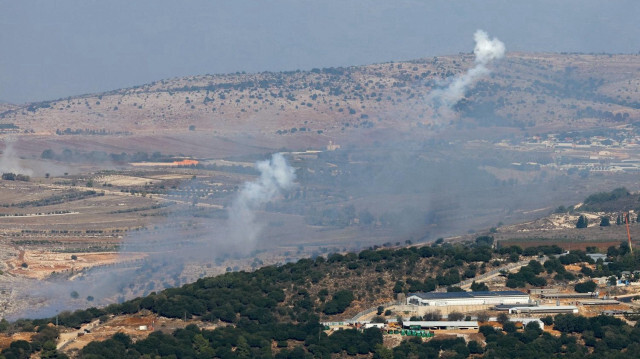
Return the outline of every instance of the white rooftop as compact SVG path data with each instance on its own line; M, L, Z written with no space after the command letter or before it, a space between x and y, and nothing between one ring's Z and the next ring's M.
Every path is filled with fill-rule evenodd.
M478 321L403 321L403 326L419 325L423 327L431 327L446 326L450 327L461 326L478 326Z

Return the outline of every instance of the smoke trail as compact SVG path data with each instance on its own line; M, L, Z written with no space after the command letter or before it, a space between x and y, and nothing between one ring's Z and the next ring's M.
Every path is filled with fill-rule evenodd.
M262 227L259 223L256 223L256 211L261 207L276 197L282 191L291 188L295 179L295 172L293 168L289 166L282 154L276 152L270 160L261 161L256 163L256 167L260 172L260 176L256 181L245 183L229 209L230 241L235 249L243 251L251 250Z
M491 72L486 66L494 60L502 58L505 52L505 46L501 41L496 38L490 39L487 33L482 30L477 30L474 34L475 45L474 52L476 65L465 73L453 79L446 88L434 90L430 96L436 110L440 114L449 112L454 105L463 98L466 91L470 86L480 78L486 76Z
M71 279L63 277L46 281L32 281L18 294L22 300L38 299L39 305L7 316L14 319L21 317L47 317L66 310L77 309L94 305L104 305L136 296L168 287L184 284L179 278L183 276L183 269L187 263L209 263L216 258L225 257L229 255L245 255L254 250L262 227L257 219L257 213L266 203L275 199L283 191L293 187L296 173L281 154L277 153L269 160L257 162L256 167L261 175L254 181L245 183L228 209L229 218L221 231L197 238L185 238L180 228L164 228L162 234L152 232L128 235L121 246L120 255L146 253L146 257L139 261L128 262L123 261L118 264L85 270ZM191 208L182 211L174 212L173 216L188 216ZM72 299L69 294L75 291L79 294L79 299ZM96 302L89 302L82 299L92 295ZM148 287L153 282L154 288Z
M30 176L34 175L32 169L25 168L21 165L20 160L18 156L13 147L15 140L12 136L5 139L5 148L0 159L0 173L9 173L20 174Z

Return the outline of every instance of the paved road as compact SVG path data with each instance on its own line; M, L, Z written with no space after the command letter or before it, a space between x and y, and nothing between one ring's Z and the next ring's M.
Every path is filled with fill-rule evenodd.
M57 344L57 349L59 350L72 341L77 338L79 333L84 333L85 329L90 330L94 328L98 323L99 325L99 320L95 320L80 327L80 329L70 332L61 332L59 336L59 340Z
M463 281L458 284L462 289L469 289L471 285L474 281L477 283L482 282L500 275L504 271L512 272L519 269L524 266L528 265L528 263L533 259L528 259L517 262L509 264L490 271L478 276ZM547 259L546 255L545 257L536 259L543 264Z

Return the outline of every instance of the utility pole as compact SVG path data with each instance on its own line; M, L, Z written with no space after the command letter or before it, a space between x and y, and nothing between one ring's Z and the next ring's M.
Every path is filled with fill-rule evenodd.
M625 212L624 215L626 227L628 238L628 242L630 253L633 254L633 250L632 248L630 232L629 225L629 212Z

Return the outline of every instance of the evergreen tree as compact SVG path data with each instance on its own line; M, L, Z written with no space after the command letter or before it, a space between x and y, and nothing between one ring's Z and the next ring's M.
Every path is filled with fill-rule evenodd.
M470 290L474 292L481 291L487 291L489 290L488 286L484 283L477 283L474 281L473 281L470 288L472 289Z
M235 353L238 359L239 358L243 358L247 359L251 357L251 351L247 341L245 337L243 336L239 336L238 338L237 345Z
M588 224L588 220L584 215L580 215L580 216L576 224L576 228L587 228Z

